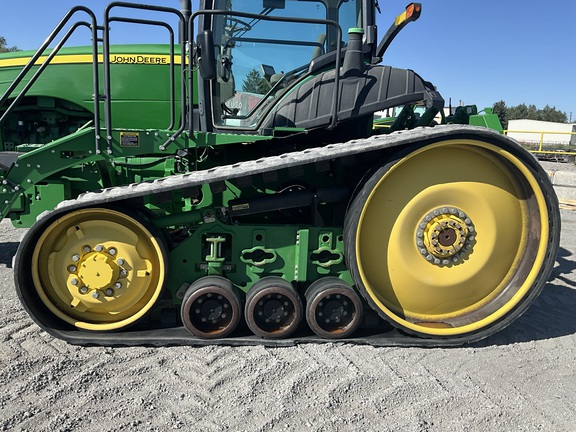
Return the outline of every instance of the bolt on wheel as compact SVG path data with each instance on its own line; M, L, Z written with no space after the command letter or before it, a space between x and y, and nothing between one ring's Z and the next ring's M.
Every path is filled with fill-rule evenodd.
M351 336L361 324L363 312L361 301L359 297L353 289L343 281L335 277L327 277L318 280L311 284L306 291L305 296L307 302L306 311L306 320L312 331L323 338L334 339L339 339Z
M482 338L502 328L522 313L540 292L552 268L558 247L559 219L556 197L546 175L531 156L507 141L498 144L464 139L433 143L406 153L404 157L382 166L365 184L354 200L347 215L345 226L346 257L354 280L364 298L382 317L401 329L420 336L473 340Z
M39 301L47 309L46 313L80 329L99 331L116 330L135 323L149 311L159 297L165 277L165 256L161 242L142 223L130 216L115 210L96 208L89 208L68 213L47 224L33 243L27 244L23 248L30 253L19 254L19 269L29 267L28 275L21 271L16 273L19 295L29 310L40 310L33 304ZM41 320L51 318L31 314Z
M277 277L264 277L251 287L246 297L245 318L248 326L253 333L261 337L278 339L287 337L297 329L303 319L303 307L302 302L297 292L289 282Z
M229 280L218 276L206 276L193 283L188 289L184 297L181 309L181 318L186 329L195 336L206 339L221 338L225 337L232 333L239 323L241 318L241 305L239 293Z

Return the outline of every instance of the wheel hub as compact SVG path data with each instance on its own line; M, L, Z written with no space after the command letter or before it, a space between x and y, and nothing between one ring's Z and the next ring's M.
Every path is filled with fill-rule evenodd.
M461 263L465 257L471 253L475 239L476 231L471 219L461 210L454 207L441 207L430 212L420 221L416 236L416 245L421 255L428 261L433 264L441 266L452 265Z
M126 264L124 259L117 257L117 249L113 247L106 249L100 244L93 248L87 245L79 252L71 257L71 262L67 269L69 274L68 280L69 286L77 289L80 296L79 298L85 299L87 295L91 295L94 300L102 300L101 293L106 297L111 297L117 295L117 291L123 286L121 279L126 277L128 273L122 266ZM70 290L74 294L74 289Z
M289 309L290 303L280 294L275 294L277 296L267 295L266 298L258 302L257 315L263 319L265 323L281 323L283 319L289 315Z
M327 295L324 300L319 302L317 310L317 314L319 321L324 322L327 324L334 323L340 323L348 314L347 305L348 307L348 301L341 299L340 295L333 296Z
M195 313L200 316L201 323L209 322L215 325L220 320L225 320L227 316L226 311L229 307L229 305L224 298L220 295L214 298L213 294L209 293L197 300L198 307L195 309Z
M85 286L91 289L103 289L111 285L118 277L120 270L110 255L99 252L93 252L86 255L80 264L78 272L78 276Z

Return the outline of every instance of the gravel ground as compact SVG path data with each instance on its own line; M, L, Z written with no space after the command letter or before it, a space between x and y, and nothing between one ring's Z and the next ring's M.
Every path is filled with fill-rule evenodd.
M279 430L342 431L573 431L576 418L576 264L576 212L562 210L563 227L560 253L552 278L535 304L518 320L502 332L476 345L452 349L380 348L342 344L310 344L286 348L242 347L97 348L71 346L42 332L23 311L14 292L11 264L21 233L4 220L0 225L0 430L59 431L161 431L174 429L208 431L256 431Z
M546 171L551 172L561 171L565 171L573 173L576 172L576 164L574 163L560 163L544 161L540 161L540 163Z

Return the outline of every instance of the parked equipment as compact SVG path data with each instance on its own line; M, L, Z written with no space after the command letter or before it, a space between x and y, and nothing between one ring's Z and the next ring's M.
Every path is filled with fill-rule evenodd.
M421 4L410 4L380 41L376 29L377 0L201 0L200 9L192 13L190 1L181 0L181 9L117 2L108 5L101 27L90 9L79 5L70 11L37 53L23 52L0 55L0 213L18 227L29 228L16 254L14 271L17 293L29 315L47 332L74 344L119 345L154 344L285 344L336 339L381 345L453 345L476 341L497 332L519 317L538 296L550 275L559 245L560 221L557 199L547 176L538 163L514 141L487 128L434 124L445 103L433 85L412 71L379 65L394 36L408 23L420 17ZM110 41L114 22L166 28L167 45L113 45ZM91 48L61 48L69 34L84 26L92 32ZM402 106L401 112L386 128L373 128L374 112ZM165 21L132 17L135 10L175 17L180 24L175 31ZM61 43L55 37L69 27Z

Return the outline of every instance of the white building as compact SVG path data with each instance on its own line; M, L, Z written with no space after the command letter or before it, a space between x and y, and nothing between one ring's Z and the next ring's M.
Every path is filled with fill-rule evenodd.
M510 120L508 124L508 131L507 135L517 140L522 143L531 144L539 144L541 141L543 145L550 146L559 146L576 145L576 124L570 124L530 120Z

